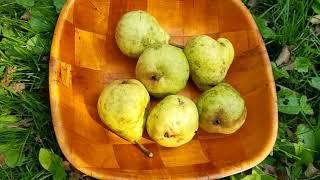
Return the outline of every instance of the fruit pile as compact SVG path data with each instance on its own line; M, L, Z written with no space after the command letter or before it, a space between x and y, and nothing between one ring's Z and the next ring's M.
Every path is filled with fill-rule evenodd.
M234 58L234 50L230 41L223 38L215 40L208 36L202 35L191 38L187 43L184 50L169 44L170 36L159 24L153 16L143 11L134 11L124 14L117 25L115 37L119 49L126 55L133 58L139 58L135 69L136 79L115 80L102 91L98 101L98 113L103 122L114 132L123 138L139 146L150 158L154 155L138 143L143 133L145 124L149 136L156 142L162 146L169 147L177 147L189 142L197 132L199 125L205 132L229 134L238 130L243 124L246 118L246 111L245 102L238 92L230 85L221 81L223 81ZM176 94L186 87L190 75L198 89L205 92L198 99L196 104L189 98ZM148 107L150 100L150 95L156 98L164 98L148 113Z

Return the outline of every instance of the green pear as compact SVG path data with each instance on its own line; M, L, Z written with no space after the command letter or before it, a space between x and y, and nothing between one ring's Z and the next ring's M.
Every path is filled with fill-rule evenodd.
M181 90L186 86L189 76L189 65L184 53L181 49L174 46L169 45L165 44L159 44L159 45L146 49L141 55L137 63L136 68L136 78L142 82L145 86L151 95L158 97L163 97L169 95L178 93Z
M175 147L180 146L190 141L194 136L197 131L199 123L198 120L198 113L197 108L193 101L184 96L176 95L171 95L166 97L155 106L150 113L147 119L147 131L150 137L155 141L162 146L169 147Z
M155 18L146 12L140 10L136 11L132 11L124 14L118 23L116 28L115 37L118 46L121 51L126 55L130 57L138 58L143 51L147 48L155 44L167 44L169 40L170 36L159 24Z
M206 90L219 83L223 81L231 64L232 64L234 57L234 50L233 46L229 40L222 38L215 40L208 36L204 35L200 35L192 38L187 43L184 50L185 53L190 65L190 70L192 79L197 86L201 90Z
M197 102L197 107L199 112L200 120L200 127L204 130L210 133L216 133L229 134L233 133L239 129L243 125L245 121L247 112L244 99L241 96L232 86L226 83L221 83L216 86L204 92L199 98Z
M118 135L127 140L133 143L137 142L141 139L145 123L145 119L146 109L149 103L150 98L148 93L145 87L138 81L134 79L130 79L126 80L115 80L104 89L99 97L97 106L99 115L103 122L113 131Z

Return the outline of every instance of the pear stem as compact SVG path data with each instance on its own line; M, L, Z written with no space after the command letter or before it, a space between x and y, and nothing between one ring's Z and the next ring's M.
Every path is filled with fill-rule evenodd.
M138 142L136 140L135 143L139 148L147 157L152 158L153 157L153 153L144 146Z
M174 42L170 41L169 44L176 47L183 49L186 47L183 45L178 44Z

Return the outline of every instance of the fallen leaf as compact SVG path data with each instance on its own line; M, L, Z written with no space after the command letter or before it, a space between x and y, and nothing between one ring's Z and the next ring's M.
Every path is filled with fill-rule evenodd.
M11 81L12 81L11 76L15 71L16 73L16 67L7 67L6 72L5 70L4 76L1 82L2 82L3 85L8 87L10 85Z
M317 89L320 90L320 77L314 77L310 80L312 81L309 81L309 83L312 87Z
M320 15L316 15L312 17L311 17L309 21L313 24L318 25L316 24L320 24Z
M313 115L314 113L314 112L311 106L307 101L308 101L306 96L304 95L302 96L301 96L300 100L300 104L301 112L302 112L309 115Z
M274 62L271 62L271 64L275 80L282 78L284 78L288 79L289 77L289 75L287 71L282 68L278 67Z
M50 42L49 38L46 37L42 35L37 34L29 39L28 38L27 45L27 49L37 54L47 54L49 52Z
M32 18L32 15L30 11L26 11L20 18L21 20L28 21Z
M43 140L38 136L36 136L35 139L35 141L41 144L43 144Z
M32 17L29 22L30 25L32 29L38 32L47 32L49 31L54 27L53 24L50 23L42 20L42 19L34 17Z
M313 150L315 150L316 146L315 143L315 135L313 130L306 125L304 124L299 124L297 127L296 134L299 142L302 142L306 148Z
M315 36L319 36L320 34L320 25L316 25L315 29L314 27L314 33L317 35Z
M9 73L7 74L11 74L15 72L16 72L16 67L8 67L7 72Z
M5 163L5 158L4 154L0 154L0 167L2 167Z
M46 149L42 148L41 148L39 152L39 161L43 168L47 170L51 173L53 174L53 180L61 180L66 178L66 173L63 166L62 158L50 151Z
M258 4L258 0L249 0L248 2L248 6L251 6L249 7L255 8Z
M25 161L25 157L23 153L19 152L22 150L19 149L17 150L11 150L4 153L6 158L5 157L5 162L7 166L11 168L15 168L17 166L21 166L24 161Z
M286 88L283 88L277 93L278 97L278 108L280 112L288 114L298 114L300 113L300 109L299 98L297 93L291 90Z
M267 164L265 165L264 166L265 171L263 171L267 174L274 175L272 176L277 176L277 172L275 167Z
M266 25L268 24L266 20L260 17L254 16L254 18L261 33L263 37L263 38L268 39L274 39L276 37L276 33L269 27Z
M26 87L24 83L16 83L11 86L14 92L18 93L22 93L24 91Z
M66 171L70 171L71 169L71 164L67 161L63 161L63 166Z
M79 180L81 177L81 173L74 171L73 171L69 173L69 180Z
M17 123L18 127L27 128L25 127L29 127L33 124L32 121L34 120L30 119L24 119L22 120Z
M314 163L309 163L308 167L307 168L304 173L307 178L309 178L313 177L319 173L320 172L319 169L315 168L313 164Z
M294 69L294 63L292 63L294 62L290 63L286 65L285 65L281 68L288 71L290 71Z
M291 55L291 54L290 50L288 46L284 46L281 51L278 57L275 62L276 62L276 65L279 66L284 65L282 64L287 64L289 62Z
M286 132L289 140L294 140L295 136L293 132L288 128L286 128Z
M303 73L305 73L309 71L309 69L312 65L309 58L303 57L296 57L295 60L294 65L295 63L295 68L298 72Z

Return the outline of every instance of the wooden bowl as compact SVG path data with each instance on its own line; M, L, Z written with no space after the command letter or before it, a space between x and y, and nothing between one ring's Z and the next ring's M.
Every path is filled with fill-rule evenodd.
M100 179L143 178L147 179L188 178L196 178L211 179L225 177L248 169L260 163L271 151L276 139L278 123L275 85L266 49L253 19L249 12L240 0L68 0L60 15L55 31L52 47L50 65L50 97L53 123L56 136L61 149L68 161L79 170L86 174ZM147 158L138 148L119 137L109 130L101 123L97 113L96 105L99 94L105 85L116 79L129 78L135 78L134 72L136 61L123 55L116 45L114 37L115 27L119 19L125 12L138 9L147 11L157 18L159 22L172 36L171 41L177 44L184 45L189 38L195 35L206 34L214 38L225 37L232 41L235 47L236 57L228 73L226 81L232 84L242 95L245 99L248 111L248 115L244 126L236 133L229 135L209 134L200 130L193 140L184 146L177 148L165 148L158 145L145 135L141 142L154 153L154 158ZM200 93L190 81L188 86L180 93L195 100Z

